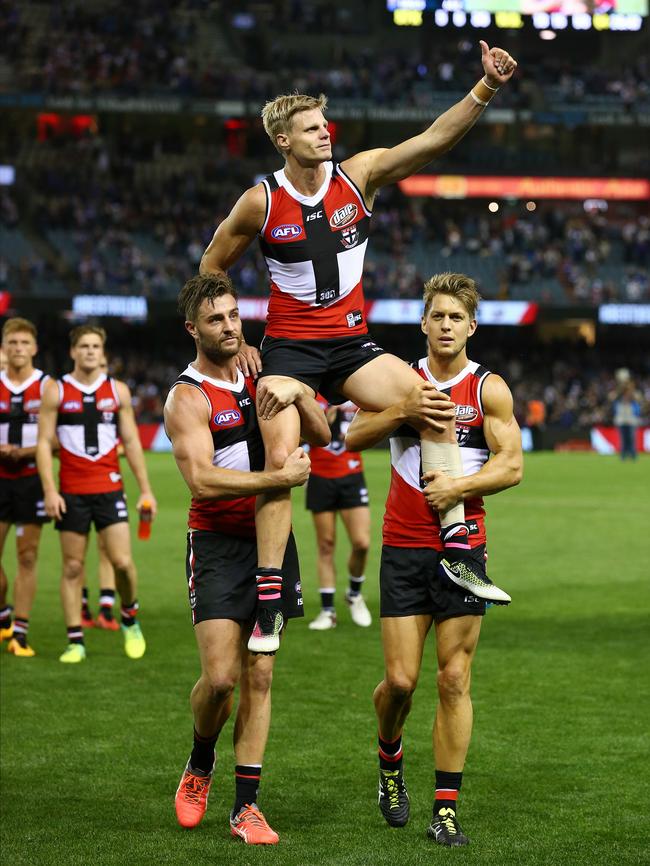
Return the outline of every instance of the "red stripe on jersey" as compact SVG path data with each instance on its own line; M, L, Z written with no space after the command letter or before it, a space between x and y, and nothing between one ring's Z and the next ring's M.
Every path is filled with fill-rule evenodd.
M315 307L297 300L290 295L281 291L271 282L271 294L268 307L266 332L269 336L298 339L324 339L368 333L364 309L365 302L361 282L345 298L327 307ZM363 318L355 325L351 325L357 312L361 312Z

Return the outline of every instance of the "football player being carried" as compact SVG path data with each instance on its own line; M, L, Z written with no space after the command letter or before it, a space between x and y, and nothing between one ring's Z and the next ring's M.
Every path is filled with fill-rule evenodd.
M419 676L426 637L434 625L438 666L438 703L433 731L435 767L435 801L428 836L440 845L460 846L469 842L457 820L457 801L472 730L471 668L486 607L485 597L459 582L454 572L446 567L442 515L459 502L464 502L473 572L482 575L482 583L490 583L485 571L486 549L483 498L518 484L522 476L521 434L514 416L511 392L502 378L467 358L466 343L477 327L476 312L479 296L472 279L461 274L439 274L425 284L422 329L427 338L427 355L413 365L418 375L452 397L457 413L456 428L464 470L459 478L434 470L421 475L421 408L416 388L404 402L381 413L359 412L348 429L346 446L362 450L390 436L391 480L384 520L380 580L380 601L385 674L373 694L378 723L379 766L379 806L386 821L393 826L403 826L409 818L409 801L403 774L402 733Z
M453 406L429 383L423 381L398 358L383 351L368 335L361 280L373 205L378 191L415 173L454 146L478 120L498 89L510 79L517 64L507 52L481 42L483 76L463 99L439 116L426 131L389 149L379 148L359 153L339 164L332 162L332 147L325 114L326 96L281 95L265 105L262 114L264 128L286 165L246 191L218 228L201 261L201 273L224 274L258 236L270 275L270 298L261 359L249 350L242 363L262 372L256 398L269 471L282 467L299 442L300 417L291 400L297 379L332 402L348 399L365 409L379 412L404 400L418 381L426 428L422 433L422 457L425 470L437 469L457 478L463 471L455 435ZM265 493L259 497L257 519L259 562L258 627L254 629L248 647L253 651L275 651L279 644L280 615L273 602L283 581L282 562L291 524L291 505L289 491ZM460 501L441 516L448 566L461 582L474 570L463 506ZM474 573L471 583L474 593L509 600L507 595L490 584L481 585L481 574Z

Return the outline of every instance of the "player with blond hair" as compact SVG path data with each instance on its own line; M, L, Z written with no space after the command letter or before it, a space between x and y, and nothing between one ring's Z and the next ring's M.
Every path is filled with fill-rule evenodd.
M289 405L286 395L296 378L332 402L347 399L368 410L380 411L403 400L415 388L423 407L423 468L443 470L453 477L463 473L453 423L453 408L434 386L419 379L401 360L383 351L368 335L362 286L362 273L374 201L379 190L416 172L454 146L478 120L500 86L512 77L517 64L507 52L481 42L484 75L463 99L440 116L424 132L393 147L363 151L338 164L333 162L325 96L283 95L266 104L261 115L268 135L286 164L245 192L218 228L201 261L200 273L222 274L236 262L257 236L270 274L270 296L261 361L249 350L241 364L262 372L256 398L269 469L279 468L298 444L300 423L297 409ZM274 602L282 586L281 566L291 522L290 494L287 490L258 496L258 620L248 645L252 651L275 652L283 619ZM458 562L465 561L464 572L472 568L463 504L459 502L442 517L448 565L459 572ZM473 580L474 591L493 599L498 589L481 583L478 573ZM509 601L509 595L498 590L499 600Z

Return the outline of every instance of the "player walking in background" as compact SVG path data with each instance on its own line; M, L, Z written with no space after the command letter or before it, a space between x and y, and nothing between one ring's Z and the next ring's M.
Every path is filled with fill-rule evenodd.
M28 642L29 619L36 591L37 581L36 564L42 525L47 521L43 498L43 492L35 462L38 418L44 386L49 376L33 366L33 360L38 351L36 327L24 318L11 318L6 321L2 330L2 347L7 366L0 374L0 552L1 556L12 522L16 525L17 570L14 585L14 619L12 624L11 608L7 603L8 580L4 568L0 564L0 640L8 639L7 651L18 657L31 657L36 654Z
M243 337L235 289L227 277L194 277L184 285L179 297L179 309L184 315L186 329L195 340L197 356L172 387L165 406L165 423L179 470L192 494L186 560L190 607L201 663L201 675L190 696L195 728L193 747L175 797L176 814L181 827L197 827L205 813L214 770L216 741L233 708L235 686L239 683L239 701L234 728L235 772L235 799L230 816L231 833L249 844L277 844L279 839L256 804L271 714L271 683L275 656L250 653L245 646L255 621L257 590L256 579L255 496L265 490L292 487L306 483L311 463L302 448L297 448L278 471L263 471L264 451L256 415L254 381L236 366ZM282 596L274 600L285 620L303 615L298 559L294 539L290 535L283 565L287 579L280 588L269 586L268 591ZM295 397L307 437L322 445L329 440L329 431L322 412L305 387L295 382Z
M325 448L310 448L311 470L306 493L306 508L312 512L317 542L317 566L322 610L309 625L310 630L327 630L336 627L337 621L335 605L336 573L335 557L336 539L336 518L339 513L351 545L348 561L348 576L349 584L345 597L353 622L360 627L370 627L372 619L362 594L370 538L371 522L367 487L364 475L361 455L357 452L348 452L345 447L345 434L357 408L349 402L340 406L328 405L325 400L322 403L331 433L331 443Z
M299 442L299 415L284 393L292 393L296 378L334 402L342 395L367 410L380 411L404 401L418 379L400 359L386 353L368 336L361 279L374 200L379 189L411 175L454 146L476 122L500 86L509 80L517 65L507 52L480 42L485 75L463 99L439 117L426 131L392 148L365 151L334 165L330 137L324 116L327 100L298 94L280 96L265 105L262 114L266 132L285 161L285 166L245 192L217 230L201 261L201 273L222 274L233 265L257 236L270 273L271 287L266 333L262 346L263 378L258 387L258 406L268 469L280 468ZM282 583L281 565L291 522L290 495L286 492L260 495L257 519L259 566L258 627L251 636L250 650L275 650L278 646L279 613L262 590L269 582ZM460 476L462 469L451 413L446 414L433 386L420 382L428 427L422 431L422 466ZM463 505L461 501L442 516L447 559L461 581L470 573L475 593L492 592L473 569Z
M86 325L74 328L70 335L70 354L74 364L73 371L60 380L47 382L39 422L37 460L44 491L46 513L57 520L56 527L59 532L63 562L61 594L69 644L59 660L65 663L78 663L86 657L81 619L84 566L91 523L102 537L108 557L113 567L121 602L121 625L127 657L137 659L144 655L146 644L138 621L137 572L132 558L127 506L117 454L118 433L140 491L136 509L145 501L150 502L155 513L156 504L150 486L128 386L100 371L107 336L102 328ZM53 470L53 452L59 445L60 493L56 488Z
M612 408L614 425L619 429L620 455L622 461L629 457L633 461L637 458L636 443L636 431L641 422L641 406L638 393L628 371L624 368L616 372L619 385L619 390L613 402Z
M402 735L419 675L426 637L434 624L438 665L438 703L433 731L435 766L435 801L428 836L440 845L459 846L469 843L457 819L457 801L471 735L473 714L470 693L470 673L487 602L456 582L455 573L439 566L444 554L439 513L464 500L474 567L484 573L486 554L483 497L514 486L521 480L523 463L520 430L514 417L512 394L502 378L467 358L466 343L476 329L476 310L479 298L473 279L459 274L443 274L432 277L425 285L422 329L427 337L427 355L414 365L419 375L449 394L456 407L456 429L463 462L464 476L454 479L441 472L425 472L423 491L418 428L423 424L415 394L401 405L378 414L359 412L348 431L347 446L357 449L369 447L390 435L391 484L386 504L380 577L382 636L386 673L374 693L379 745L379 807L390 826L404 826L409 819L409 799L404 780Z

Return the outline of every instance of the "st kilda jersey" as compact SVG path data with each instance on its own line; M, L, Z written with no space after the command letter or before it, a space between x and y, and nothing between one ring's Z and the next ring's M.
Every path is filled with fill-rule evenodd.
M91 385L82 384L68 373L56 382L59 388L59 400L56 432L60 443L60 489L62 493L75 494L98 494L122 490L122 481L117 450L118 440L118 417L120 405L114 379L103 374Z
M209 406L210 420L209 425L214 447L213 465L226 469L245 471L261 471L264 467L264 447L257 420L255 401L255 387L252 377L245 377L239 370L236 383L232 383L202 375L190 365L179 377L172 387L182 383L197 387L204 395ZM199 500L192 498L188 521L189 528L246 537L255 537L255 495L225 500Z
M384 545L399 547L427 547L441 550L439 516L427 503L422 493L422 473L420 440L418 432L408 425L403 425L390 436L391 470L391 482L387 500L383 528ZM464 369L449 381L439 382L431 375L425 358L412 365L422 377L450 396L456 407L456 432L461 454L464 476L478 472L488 459L489 451L484 435L483 424L484 416L481 395L483 384L490 371L474 362L469 362ZM466 521L470 527L469 541L472 547L485 543L484 511L482 498L466 499L464 503Z
M267 176L263 181L267 198L266 217L260 233L260 244L270 275L270 297L267 316L266 335L283 338L322 339L367 333L364 311L364 301L361 281L368 238L371 213L366 207L361 193L339 165L326 162L324 183L314 196L305 196L298 192L286 177L284 169Z
M38 416L44 386L49 377L40 370L35 369L29 378L19 386L11 382L4 370L0 374L0 445L8 444L23 448L31 448L36 446L37 440ZM15 467L10 467L0 461L0 478L14 479L36 475L37 471L35 460L23 462Z
M330 424L331 440L328 446L324 447L311 446L309 452L311 463L311 475L327 478L339 478L363 472L361 453L348 451L345 447L345 436L348 428L357 410L356 406L349 401L343 404L336 406L337 412L336 416ZM325 411L329 406L328 402L317 394L319 404Z

